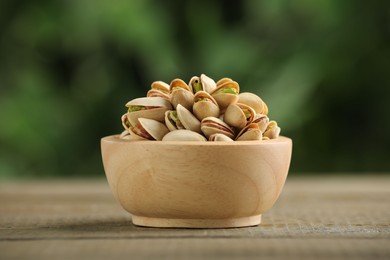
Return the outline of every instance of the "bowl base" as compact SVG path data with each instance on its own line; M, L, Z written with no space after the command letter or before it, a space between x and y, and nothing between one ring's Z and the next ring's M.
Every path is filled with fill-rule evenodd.
M219 219L180 219L162 218L158 218L139 216L132 215L132 221L134 225L150 227L154 227L177 228L225 228L240 227L255 226L261 224L261 215L257 215L248 217L237 218Z

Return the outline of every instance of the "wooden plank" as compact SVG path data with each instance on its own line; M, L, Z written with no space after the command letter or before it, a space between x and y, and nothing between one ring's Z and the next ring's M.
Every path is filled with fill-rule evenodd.
M220 238L158 239L91 239L59 240L9 241L0 241L1 259L103 259L178 259L262 259L266 258L281 259L389 259L390 252L388 239L356 239L298 238L294 239L288 238L251 239L247 238L236 239Z
M227 256L231 258L242 256L254 258L260 255L283 258L288 255L298 258L323 258L327 256L346 259L361 259L373 256L380 258L389 258L390 226L390 176L350 177L337 177L289 178L280 199L270 211L263 215L263 223L258 227L223 229L161 229L137 227L131 224L130 217L115 201L105 180L61 180L0 183L0 259L39 258L43 259L68 258L73 256L103 258L109 254L120 257L128 254L141 257L161 255L163 259L175 256L185 259L195 259Z

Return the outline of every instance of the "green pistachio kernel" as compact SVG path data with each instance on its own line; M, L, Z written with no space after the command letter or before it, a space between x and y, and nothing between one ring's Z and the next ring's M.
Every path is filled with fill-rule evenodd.
M217 92L219 93L223 93L234 94L238 94L237 90L235 88L231 87L228 87L224 88Z
M175 124L177 128L180 129L184 128L184 127L179 119L176 111L172 111L169 115L169 119L174 126Z
M194 93L198 92L198 91L202 90L202 85L200 81L199 80L195 80L192 86L193 86Z
M169 115L170 120L174 122L175 124L178 119L177 112L176 111L172 111Z
M195 102L205 101L209 101L209 99L208 98L204 98L200 97L196 99Z
M242 110L244 113L247 120L251 117L251 114L249 110L247 109L242 109Z
M131 106L128 108L128 112L134 112L142 110L143 110L147 109L143 106Z

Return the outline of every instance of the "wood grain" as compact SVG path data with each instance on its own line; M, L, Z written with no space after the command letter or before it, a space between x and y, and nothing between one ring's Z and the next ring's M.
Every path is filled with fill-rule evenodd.
M131 224L130 217L114 199L108 186L106 180L65 180L16 182L0 182L0 259L116 259L133 257L132 259L254 259L260 258L285 259L375 259L390 259L390 176L363 176L296 178L290 176L278 201L263 217L261 225L256 227L221 229L162 229L138 227Z
M113 193L123 207L129 212L134 215L133 222L142 226L165 227L209 228L251 226L259 224L261 220L261 214L270 209L279 196L286 179L291 157L292 147L291 139L284 137L262 142L249 141L245 142L131 142L122 140L115 136L110 136L102 139L102 153L105 171Z

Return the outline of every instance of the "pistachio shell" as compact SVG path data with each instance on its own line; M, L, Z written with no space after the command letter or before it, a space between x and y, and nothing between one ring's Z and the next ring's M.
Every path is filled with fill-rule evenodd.
M241 129L245 127L248 123L252 122L255 115L255 111L249 106L244 104L238 103L236 104L230 104L225 111L224 120L228 125ZM247 116L244 110L248 111L250 114L248 119Z
M151 84L151 88L147 93L147 97L161 97L165 99L169 100L169 96L170 86L166 83L162 81L156 81Z
M177 79L172 80L170 84L169 91L170 89L170 93L172 93L172 91L176 88L183 88L181 89L187 90L191 92L193 92L191 85L187 85L183 80L177 78Z
M135 106L139 106L164 107L171 109L172 107L172 105L166 100L162 98L156 97L145 97L141 98L137 98L130 101L126 103L125 107Z
M253 108L257 114L268 114L268 109L264 101L258 96L252 93L246 92L244 92L239 94L239 101L237 102L245 104Z
M170 119L171 115L171 113L178 113L175 111L170 110L165 112L165 123L168 128L170 131L174 131L180 129L184 129L184 127L181 122L176 115L176 121L174 121Z
M159 97L145 97L143 98L139 98L129 101L126 105L126 107L136 106L145 107L148 109L138 111L128 112L127 115L128 120L132 126L138 125L138 118L147 118L156 120L162 122L164 121L165 111L172 109L170 102L163 98Z
M236 141L243 141L258 140L262 140L262 133L259 128L257 124L253 123L251 123L241 130L241 131L237 136Z
M205 137L195 132L188 130L178 130L170 132L163 137L162 141L207 141Z
M190 79L189 86L192 87L193 93L197 93L199 91L205 91L209 93L210 93L216 88L216 84L214 80L202 73L200 77L195 76Z
M216 86L217 87L226 82L230 82L234 81L230 78L224 77L226 78L223 78L217 81Z
M194 98L193 111L194 115L200 120L202 120L207 117L211 116L214 117L218 117L220 112L219 107L215 99L207 92L203 91L200 91L195 94Z
M233 139L234 137L234 131L224 122L218 118L214 117L207 117L202 120L201 125L201 130L205 135L207 138L212 135L218 133L223 134Z
M201 133L201 124L200 122L190 111L180 104L177 107L177 114L180 121L184 127L185 129L193 131L199 133Z
M192 87L193 92L195 95L198 91L202 91L204 88L202 83L200 79L201 78L197 76L193 76L190 80L188 85Z
M142 126L145 130L149 134L153 137L154 140L162 140L162 139L169 131L167 127L162 123L159 122L155 120L144 118L139 118L139 121Z
M200 78L203 88L203 90L209 93L210 93L215 90L216 86L216 84L214 80L204 74L201 74Z
M211 94L213 97L217 102L221 111L225 111L225 109L231 104L236 104L239 98L238 95L240 89L238 83L234 81L225 81L216 88ZM229 93L225 93L221 92L221 91L226 88L231 88L235 90L237 94Z
M123 115L122 115L121 119L122 125L127 132L128 130L131 125L127 117L127 113Z
M129 127L129 132L130 134L126 139L134 141L139 141L137 140L141 141L152 140L152 137L151 139L147 138L144 137L140 135L135 132L136 129L135 129L138 125L135 126L130 128Z
M135 141L142 141L140 140L144 141L149 139L146 139L133 133L130 131L124 131L120 136L120 139L124 140ZM126 132L128 133L126 134L125 132Z
M165 93L155 89L150 89L147 93L147 97L159 97L163 98L167 100L169 100L170 97L169 94Z
M182 105L189 110L192 110L194 96L192 92L192 87L187 85L185 82L180 79L176 79L171 82L170 87L170 101L175 109L176 109L178 104Z
M266 129L269 122L269 118L266 115L262 114L256 114L252 122L258 124L259 128L262 132L263 133L264 133Z
M234 140L227 136L223 134L217 133L215 134L213 134L209 136L209 141L234 141Z
M162 81L154 81L151 85L151 89L156 89L162 91L166 93L169 93L170 89L170 85L169 85L166 83Z
M282 128L278 127L276 121L270 121L268 124L267 128L264 133L264 136L269 138L270 139L274 139L278 137L280 133L281 129Z

